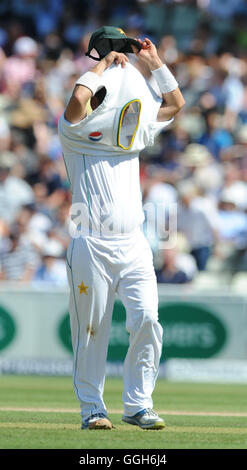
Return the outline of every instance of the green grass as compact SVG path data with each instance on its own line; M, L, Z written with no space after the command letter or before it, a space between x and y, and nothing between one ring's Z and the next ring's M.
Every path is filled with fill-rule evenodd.
M247 413L247 385L239 385L174 383L163 380L158 380L153 397L156 409L164 418L167 425L164 431L144 431L139 428L125 424L121 421L122 407L121 397L122 389L122 381L118 379L107 378L104 397L111 418L115 428L110 431L92 431L80 429L80 410L72 386L72 379L67 377L11 376L2 375L0 379L0 449L147 449L247 449L247 416L227 416L227 414L242 413ZM224 413L226 416L213 416L206 413ZM201 415L186 415L185 413L204 413ZM171 412L182 412L176 415Z

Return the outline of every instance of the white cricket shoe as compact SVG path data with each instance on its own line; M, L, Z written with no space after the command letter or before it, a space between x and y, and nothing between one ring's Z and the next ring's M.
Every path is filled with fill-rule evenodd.
M123 421L129 424L136 425L142 428L143 429L148 429L155 430L164 429L165 425L164 420L157 415L152 409L144 409L139 412L133 416L130 417L128 416L123 415L122 420Z
M82 429L90 429L90 430L94 429L98 430L102 429L106 429L108 430L113 428L113 426L111 422L105 414L101 413L97 413L92 415L88 418L82 422L81 430Z

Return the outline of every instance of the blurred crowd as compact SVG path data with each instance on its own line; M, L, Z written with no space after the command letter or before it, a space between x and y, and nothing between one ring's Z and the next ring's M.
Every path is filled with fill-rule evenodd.
M68 230L71 195L57 132L57 122L72 92L76 79L96 63L84 55L91 32L103 25L121 26L129 36L143 38L147 35L157 46L159 55L175 74L186 101L186 106L175 119L171 127L160 135L155 144L140 154L140 173L144 207L150 202L168 207L164 217L164 233L168 234L169 243L161 243L165 238L154 230L147 234L153 250L158 283L196 283L204 275L229 282L239 273L247 272L247 3L243 0L117 0L113 3L102 0L1 0L0 7L0 280L46 282L61 286L67 285L65 259L69 238ZM169 207L177 207L177 226L173 233L169 232ZM131 55L131 61L155 87L149 72L139 62L137 57Z

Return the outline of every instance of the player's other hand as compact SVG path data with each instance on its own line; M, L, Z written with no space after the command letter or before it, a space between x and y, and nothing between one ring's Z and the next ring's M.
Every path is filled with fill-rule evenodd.
M137 56L141 59L140 60L147 64L151 71L161 67L163 64L161 60L158 55L156 47L151 41L150 39L146 38L145 38L143 42L141 39L137 39L141 46L141 51L137 52Z
M104 62L106 67L107 68L113 64L111 63L115 63L117 65L121 64L121 67L124 68L127 61L128 63L129 61L129 60L127 56L125 54L116 52L117 51L112 51L102 59L102 62Z

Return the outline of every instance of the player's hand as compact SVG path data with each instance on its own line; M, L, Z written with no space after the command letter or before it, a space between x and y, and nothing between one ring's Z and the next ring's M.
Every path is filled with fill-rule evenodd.
M127 61L128 63L129 61L129 60L127 56L125 54L116 52L117 51L112 51L102 59L102 62L105 63L106 67L107 68L113 64L111 63L115 63L117 65L121 64L122 68L124 68Z
M117 51L112 51L108 54L91 69L91 71L99 75L99 76L109 67L114 63L117 65L121 64L121 67L124 68L127 61L128 63L129 61L128 57L125 54L116 52Z
M146 38L145 38L143 42L141 39L137 39L141 46L141 50L137 53L137 55L140 59L142 61L151 69L149 70L154 70L161 67L163 64L161 60L158 55L156 47L151 41L150 39Z

